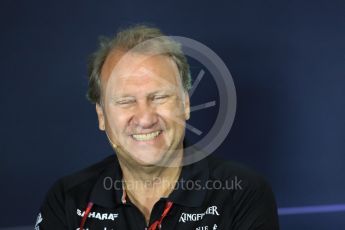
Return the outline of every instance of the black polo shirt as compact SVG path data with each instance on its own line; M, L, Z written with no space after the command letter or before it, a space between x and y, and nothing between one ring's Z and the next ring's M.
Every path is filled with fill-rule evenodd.
M154 206L150 218L150 225L161 218L167 203L171 201L173 205L161 223L161 230L185 229L212 230L236 230L258 229L267 230L274 230L279 229L278 225L277 210L273 194L269 186L262 177L238 164L210 156L200 161L182 168L180 178L173 191L167 198L161 198ZM116 155L112 155L101 162L75 174L63 178L56 183L48 193L36 222L36 229L78 229L88 206L91 201L93 205L85 220L84 229L92 229L113 230L117 229L132 230L141 230L148 229L144 216L139 210L125 195L122 189L122 173Z

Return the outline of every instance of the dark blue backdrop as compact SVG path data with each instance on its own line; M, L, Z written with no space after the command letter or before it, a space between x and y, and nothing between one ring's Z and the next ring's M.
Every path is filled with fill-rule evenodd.
M33 224L39 207L47 190L56 179L86 166L112 153L103 134L98 131L94 107L85 100L87 56L96 48L98 35L112 35L118 27L140 22L152 23L171 35L186 36L204 43L218 54L231 70L237 90L238 106L235 122L229 136L219 149L224 157L244 163L264 175L273 187L280 208L322 205L345 204L345 13L345 0L283 1L185 1L80 1L34 1L2 0L0 4L1 31L0 54L1 75L0 92L1 109L0 150L0 197L1 201L0 218L0 227L27 225ZM343 229L345 225L345 211L325 213L280 215L281 229ZM196 99L211 94L213 89L202 86L202 94L195 94ZM202 120L195 119L196 126L203 128Z

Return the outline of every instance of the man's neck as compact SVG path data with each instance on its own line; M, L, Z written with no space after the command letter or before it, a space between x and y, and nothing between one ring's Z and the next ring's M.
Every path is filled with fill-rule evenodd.
M122 170L124 183L127 196L140 210L144 215L148 224L152 209L154 205L159 199L163 197L167 197L173 190L179 178L181 171L181 167L168 167L171 165L181 165L183 154L181 153L175 155L174 162L171 162L167 167L159 166L145 166L137 164L131 164L126 161L119 158L119 162Z

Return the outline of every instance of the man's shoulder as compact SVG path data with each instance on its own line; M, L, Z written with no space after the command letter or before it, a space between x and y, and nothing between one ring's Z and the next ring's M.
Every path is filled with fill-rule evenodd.
M207 160L208 161L210 177L211 180L217 180L226 181L236 179L243 181L246 186L254 187L258 188L264 186L264 187L268 186L267 182L262 175L249 167L237 162L229 160L216 156L209 156Z
M93 185L98 178L101 173L112 165L115 166L114 162L115 164L116 159L115 155L111 155L98 162L88 166L71 174L64 176L57 181L53 187L60 187L63 191L65 193L76 188L90 185L89 186Z
M233 219L233 229L279 229L277 212L277 208L273 192L270 186L261 174L239 163L211 156L208 159L209 170L210 176L210 180L219 180L227 182L225 188L230 188L223 190L223 186L221 190L211 190L211 194L215 194L221 197L231 197L231 202L226 204L230 207L232 207ZM220 196L220 193L226 195L224 196ZM214 196L211 200L217 199Z

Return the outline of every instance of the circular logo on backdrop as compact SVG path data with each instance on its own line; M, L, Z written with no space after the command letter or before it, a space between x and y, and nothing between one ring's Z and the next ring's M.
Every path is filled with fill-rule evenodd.
M128 96L126 90L133 82L130 77L138 75L145 76L149 75L151 80L152 79L160 83L155 84L174 89L181 94L181 106L177 106L170 110L175 111L166 111L164 105L164 95L158 95L159 104L157 105L162 107L162 114L170 112L170 116L164 121L158 124L158 129L169 130L169 121L178 126L183 126L184 129L189 130L192 134L201 137L191 147L184 147L184 156L183 165L188 165L201 160L213 152L220 146L227 136L232 126L236 111L236 92L234 83L230 72L219 56L209 48L203 44L195 40L189 38L178 36L165 36L147 40L132 49L122 56L113 68L105 89L105 110L114 116L107 117L111 133L107 130L109 138L113 145L120 145L122 150L129 153L133 152L133 144L125 141L121 142L121 132L125 132L129 136L134 136L138 142L151 141L156 135L160 135L159 131L148 134L136 134L131 128L121 127L121 122L126 122L125 118L125 114L136 113L144 113L143 109L149 109L149 113L155 113L149 108L138 108L134 113L130 103L136 103L137 98L131 96L129 92ZM159 73L155 72L155 68L148 68L140 64L145 62L152 57L159 55L165 55L169 50L161 49L151 50L144 52L147 48L147 44L153 44L157 39L174 41L181 45L182 50L185 55L199 62L203 67L195 78L188 93L191 99L198 90L198 86L203 80L206 70L212 77L217 86L214 90L218 91L218 100L210 100L198 105L193 105L193 100L190 100L190 112L191 116L197 116L198 112L214 107L218 107L218 112L211 128L205 131L201 128L189 124L187 118L183 115L186 101L183 98L184 92L181 80L177 80L181 84L176 84L177 81L172 81ZM117 95L123 90L121 95L125 95L126 100L130 105L124 104L120 104L121 108L113 110L114 104L114 100L117 100ZM139 92L145 96L145 90L150 89L150 85L145 88L146 81L136 87L135 92ZM144 152L145 146L132 154L139 154L142 149L144 154L136 156L149 159L151 154ZM171 136L167 135L164 140L169 143L174 141L174 135ZM143 53L139 59L134 59L129 55L135 53ZM119 84L119 79L125 79L125 84L120 86L123 88L116 88L116 84ZM166 161L159 161L154 164L162 166L168 166ZM132 69L129 74L123 72L128 69ZM193 146L195 146L201 151L195 151ZM175 77L181 78L179 72ZM149 116L146 110L144 116ZM118 103L123 103L120 99Z

